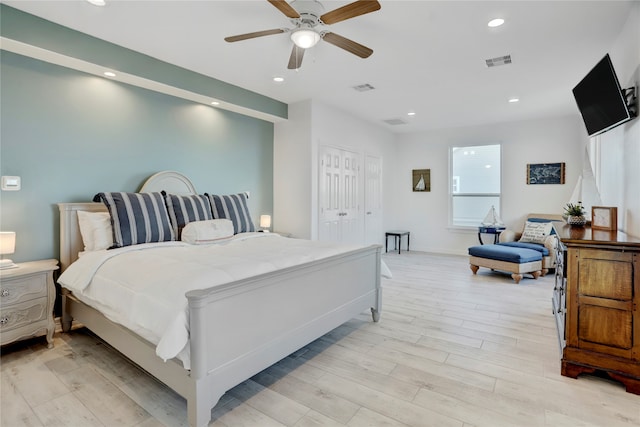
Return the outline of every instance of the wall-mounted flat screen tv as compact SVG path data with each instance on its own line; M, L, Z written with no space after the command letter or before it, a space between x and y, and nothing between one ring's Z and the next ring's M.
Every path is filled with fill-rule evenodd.
M628 108L625 96L621 88L610 58L608 54L572 89L579 110L583 118L589 136L594 136L600 134L632 119L632 115Z

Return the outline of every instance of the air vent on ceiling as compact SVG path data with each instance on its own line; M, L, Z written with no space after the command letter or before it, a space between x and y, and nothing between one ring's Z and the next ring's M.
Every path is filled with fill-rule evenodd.
M390 125L400 125L407 124L407 122L401 119L397 118L393 119L388 119L382 121Z
M364 92L369 91L375 89L372 85L368 84L360 84L362 85L353 86L353 89L359 92Z
M485 60L487 68L503 65L510 64L512 63L511 55L504 55L506 56L502 56L488 59Z

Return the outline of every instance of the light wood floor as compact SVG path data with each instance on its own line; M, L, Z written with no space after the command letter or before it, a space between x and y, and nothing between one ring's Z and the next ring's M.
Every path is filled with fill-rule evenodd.
M481 268L476 277L471 274L466 258L413 252L383 255L395 278L383 281L384 293L382 320L375 325L365 313L229 391L214 409L211 426L246 427L293 426L298 427L327 426L374 427L417 426L640 426L640 396L626 393L619 383L587 374L576 380L560 376L560 356L554 321L551 312L552 275L536 280L525 278L516 286L509 277ZM186 404L183 399L126 360L107 345L82 329L70 334L55 334L55 349L47 350L42 337L2 348L1 365L1 426L186 426Z

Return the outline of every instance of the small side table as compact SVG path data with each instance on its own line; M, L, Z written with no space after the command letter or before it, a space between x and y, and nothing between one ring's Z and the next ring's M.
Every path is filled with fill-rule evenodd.
M53 314L54 305L56 294L53 277L54 271L58 269L58 260L43 260L31 262L20 263L14 268L0 270L0 327L1 335L0 344L4 345L15 341L45 333L49 349L53 347L53 336L55 328Z
M393 230L385 232L385 252L388 252L388 237L394 237L395 246L398 250L398 254L400 254L401 250L402 236L407 236L407 251L409 251L410 241L410 232L405 230Z
M478 239L481 245L484 245L482 238L482 234L490 234L494 235L494 244L498 243L499 237L502 231L503 231L507 228L505 227L489 227L482 226L478 227Z

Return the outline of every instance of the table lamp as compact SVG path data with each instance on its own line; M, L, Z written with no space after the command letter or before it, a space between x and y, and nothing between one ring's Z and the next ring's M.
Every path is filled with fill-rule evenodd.
M0 232L0 255L13 254L15 251L15 244L16 232ZM0 260L0 269L13 268L18 266L12 262L12 260L4 258Z
M265 232L269 232L269 229L271 225L271 216L269 215L261 215L260 218L260 226L263 230L261 231Z

